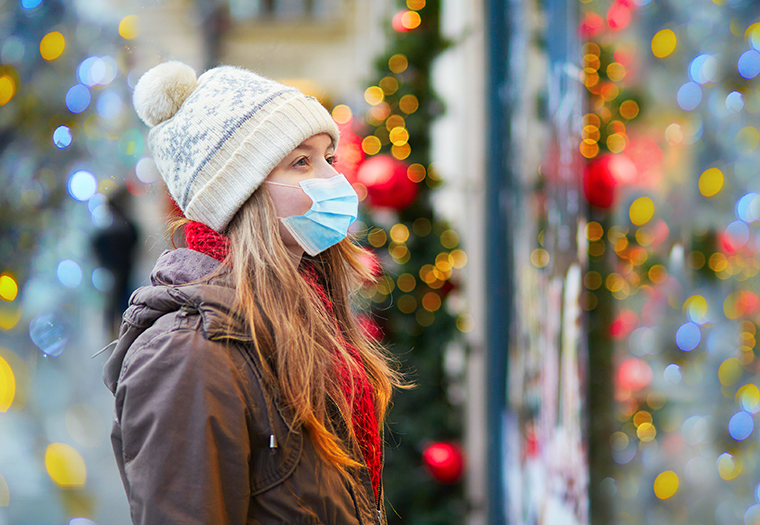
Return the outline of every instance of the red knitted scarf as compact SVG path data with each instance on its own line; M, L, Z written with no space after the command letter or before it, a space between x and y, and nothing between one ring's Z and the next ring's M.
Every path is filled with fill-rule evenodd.
M349 368L340 359L337 371L343 393L348 400L353 400L352 409L352 419L357 441L364 457L376 496L379 490L382 464L380 434L375 411L373 390L365 371L361 356L356 348L343 338L342 333L338 329L338 335L348 353L360 365L353 378L353 393L351 389L351 380ZM185 235L188 248L208 255L221 262L226 258L229 248L229 239L199 222L190 222L185 227ZM333 304L319 280L316 269L310 264L303 264L300 269L302 277L313 287L329 314L334 315Z

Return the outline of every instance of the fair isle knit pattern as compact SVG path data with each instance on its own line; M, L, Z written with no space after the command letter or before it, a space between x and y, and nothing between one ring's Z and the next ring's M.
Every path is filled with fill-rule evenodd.
M339 131L329 112L314 98L247 70L230 66L222 66L210 70L199 77L196 85L173 114L153 127L149 133L148 142L158 168L172 196L187 218L205 224L217 232L223 232L234 215L282 159L305 140L319 133L328 133L337 146ZM162 64L147 72L135 88L134 101L140 117L151 109L138 106L138 101L146 100L145 106L160 98L139 90L168 89L172 82L159 76L176 74Z

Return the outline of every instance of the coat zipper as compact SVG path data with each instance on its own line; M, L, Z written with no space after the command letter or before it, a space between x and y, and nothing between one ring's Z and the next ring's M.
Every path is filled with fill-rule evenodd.
M375 494L374 487L372 491L373 498L376 500L376 510L378 521L378 525L383 525L381 506L382 484L382 478L381 480L378 494ZM380 427L381 457L381 473L384 466L384 451L382 446L384 439L384 428ZM327 393L328 398L332 401L334 405L344 422L347 422L347 419L334 399L331 394ZM356 447L363 463L366 468L366 461L360 448L361 447Z

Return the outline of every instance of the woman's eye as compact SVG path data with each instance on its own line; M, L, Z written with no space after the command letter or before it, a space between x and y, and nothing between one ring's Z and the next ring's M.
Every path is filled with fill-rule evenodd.
M301 157L293 164L296 166L306 166L307 164L307 158L305 157Z
M338 160L337 156L333 155L334 156L328 157L326 159L327 163L331 165L331 166L335 166L337 164Z

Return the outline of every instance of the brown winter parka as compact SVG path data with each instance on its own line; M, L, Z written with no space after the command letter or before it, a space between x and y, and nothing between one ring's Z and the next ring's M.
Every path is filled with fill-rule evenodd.
M115 396L115 414L111 438L116 459L128 499L133 523L142 525L301 524L386 524L382 500L376 501L367 468L350 469L350 482L321 460L304 429L291 426L292 417L277 395L264 387L260 362L246 325L229 313L236 293L220 278L208 280L220 264L209 256L185 248L163 252L151 276L151 284L134 292L121 327L119 341L104 367L104 381Z

